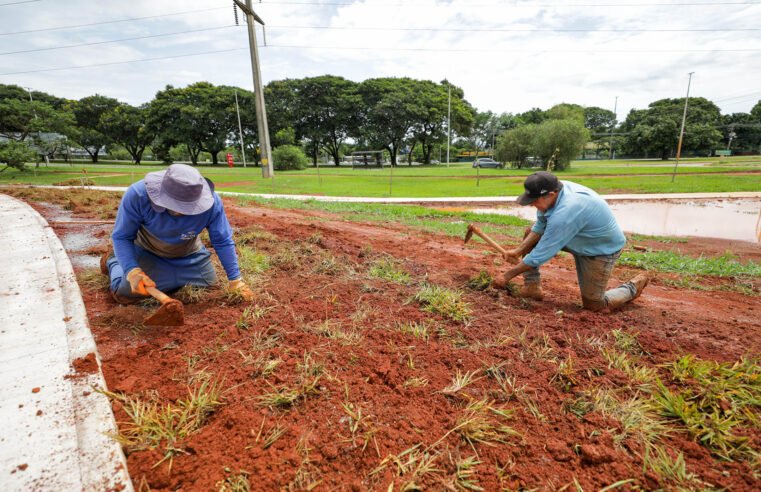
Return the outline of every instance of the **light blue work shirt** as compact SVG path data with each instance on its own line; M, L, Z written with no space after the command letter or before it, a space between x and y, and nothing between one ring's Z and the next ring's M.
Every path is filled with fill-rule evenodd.
M522 260L526 265L536 268L550 260L563 248L576 255L585 256L611 255L622 249L626 242L626 238L606 202L594 191L582 185L568 181L561 181L563 186L553 207L544 212L537 211L537 219L531 231L542 235L536 247Z
M158 240L170 245L183 243L193 239L205 229L209 232L210 241L217 254L229 280L240 279L240 272L232 234L232 229L227 219L220 197L214 192L214 205L203 214L174 216L164 209L153 204L150 200L143 179L130 186L125 193L119 207L112 236L115 256L125 273L139 266L136 256L135 243L139 231L142 227ZM182 267L182 258L174 258L177 265Z

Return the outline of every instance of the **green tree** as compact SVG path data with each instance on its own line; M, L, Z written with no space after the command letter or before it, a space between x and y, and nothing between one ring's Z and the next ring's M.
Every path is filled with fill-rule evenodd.
M35 157L35 153L26 143L13 140L9 140L5 142L0 142L0 163L5 164L5 167L0 172L5 171L8 167L15 168L21 171L25 170L25 163L31 160Z
M512 167L521 168L527 165L527 158L533 154L534 150L534 139L537 129L537 125L533 124L529 124L513 128L507 131L501 135L497 142L496 155L497 160L510 163Z
M217 87L207 82L198 82L187 87L178 89L170 86L159 92L151 103L148 113L149 129L157 135L164 146L185 145L192 163L197 164L200 152L208 152L214 165L218 164L218 153L227 147L227 142L233 138L237 128L234 92L232 87L221 86Z
M653 102L647 110L632 110L621 128L627 135L624 145L627 154L635 156L657 156L665 160L676 153L685 99L665 99ZM717 129L721 124L721 116L719 108L713 103L704 98L690 98L686 121L682 152L709 154L721 143L722 133Z
M388 149L392 166L397 166L397 155L410 135L413 127L417 120L417 106L413 80L409 78L376 78L366 80L360 84L359 90L363 102L360 115L361 123L361 137L371 146Z
M589 131L584 127L582 122L576 119L550 119L537 126L533 141L533 149L536 155L540 156L544 162L553 161L553 170L563 170L570 166L570 161L578 156L589 139Z
M748 113L735 113L728 115L722 115L722 121L723 123L721 129L723 134L722 147L728 148L735 152L756 152L761 150L761 114L758 119Z
M545 112L546 119L563 120L573 120L583 124L585 123L585 112L583 107L579 105L566 103L562 103L554 106Z
M96 95L86 97L73 103L73 112L75 121L75 125L70 132L70 138L80 144L90 156L93 162L97 164L100 149L113 142L112 138L102 131L101 122L101 117L116 108L120 103L115 99L96 94Z
M129 153L134 163L139 165L146 147L152 143L156 135L154 129L147 124L147 105L136 107L126 104L121 104L101 116L101 131L110 138L112 142L122 145Z
M532 108L532 109L523 113L518 114L516 118L517 118L519 125L530 124L539 124L548 118L547 117L544 111L538 108Z

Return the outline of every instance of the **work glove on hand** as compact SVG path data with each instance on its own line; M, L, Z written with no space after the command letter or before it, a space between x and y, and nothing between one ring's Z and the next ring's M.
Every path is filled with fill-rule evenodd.
M254 294L244 281L239 279L229 281L229 288L234 291L240 294L243 299L247 301L252 301L254 298Z
M156 287L155 283L141 268L134 268L127 273L127 279L130 284L132 293L145 296L149 296L150 295L146 289L146 287Z
M510 249L512 250L506 250L504 254L503 255L504 260L511 264L516 264L520 263L521 259L520 253L516 250L514 249Z

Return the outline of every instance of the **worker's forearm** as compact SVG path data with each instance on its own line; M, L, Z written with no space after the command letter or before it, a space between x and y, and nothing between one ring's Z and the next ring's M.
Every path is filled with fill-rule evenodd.
M510 269L506 271L504 276L506 281L508 281L517 276L534 268L521 262Z
M526 235L526 236L521 243L515 250L518 256L524 256L530 252L538 243L542 236L532 231Z

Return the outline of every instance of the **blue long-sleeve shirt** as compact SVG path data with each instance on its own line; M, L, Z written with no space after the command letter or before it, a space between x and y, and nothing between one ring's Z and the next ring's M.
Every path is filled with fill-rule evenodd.
M544 212L537 211L537 219L531 231L542 235L535 248L522 260L527 266L538 267L548 261L564 248L579 256L593 256L614 254L625 246L626 238L606 202L594 191L584 186L568 181L562 181L563 186L553 207Z
M203 214L193 215L172 216L164 209L153 204L150 200L143 179L130 186L124 194L118 210L112 237L115 254L125 273L138 266L135 251L135 241L142 227L154 238L169 245L179 245L195 238L206 228L209 233L209 238L230 281L241 277L232 234L232 229L226 217L222 201L218 195L214 192L214 205Z

